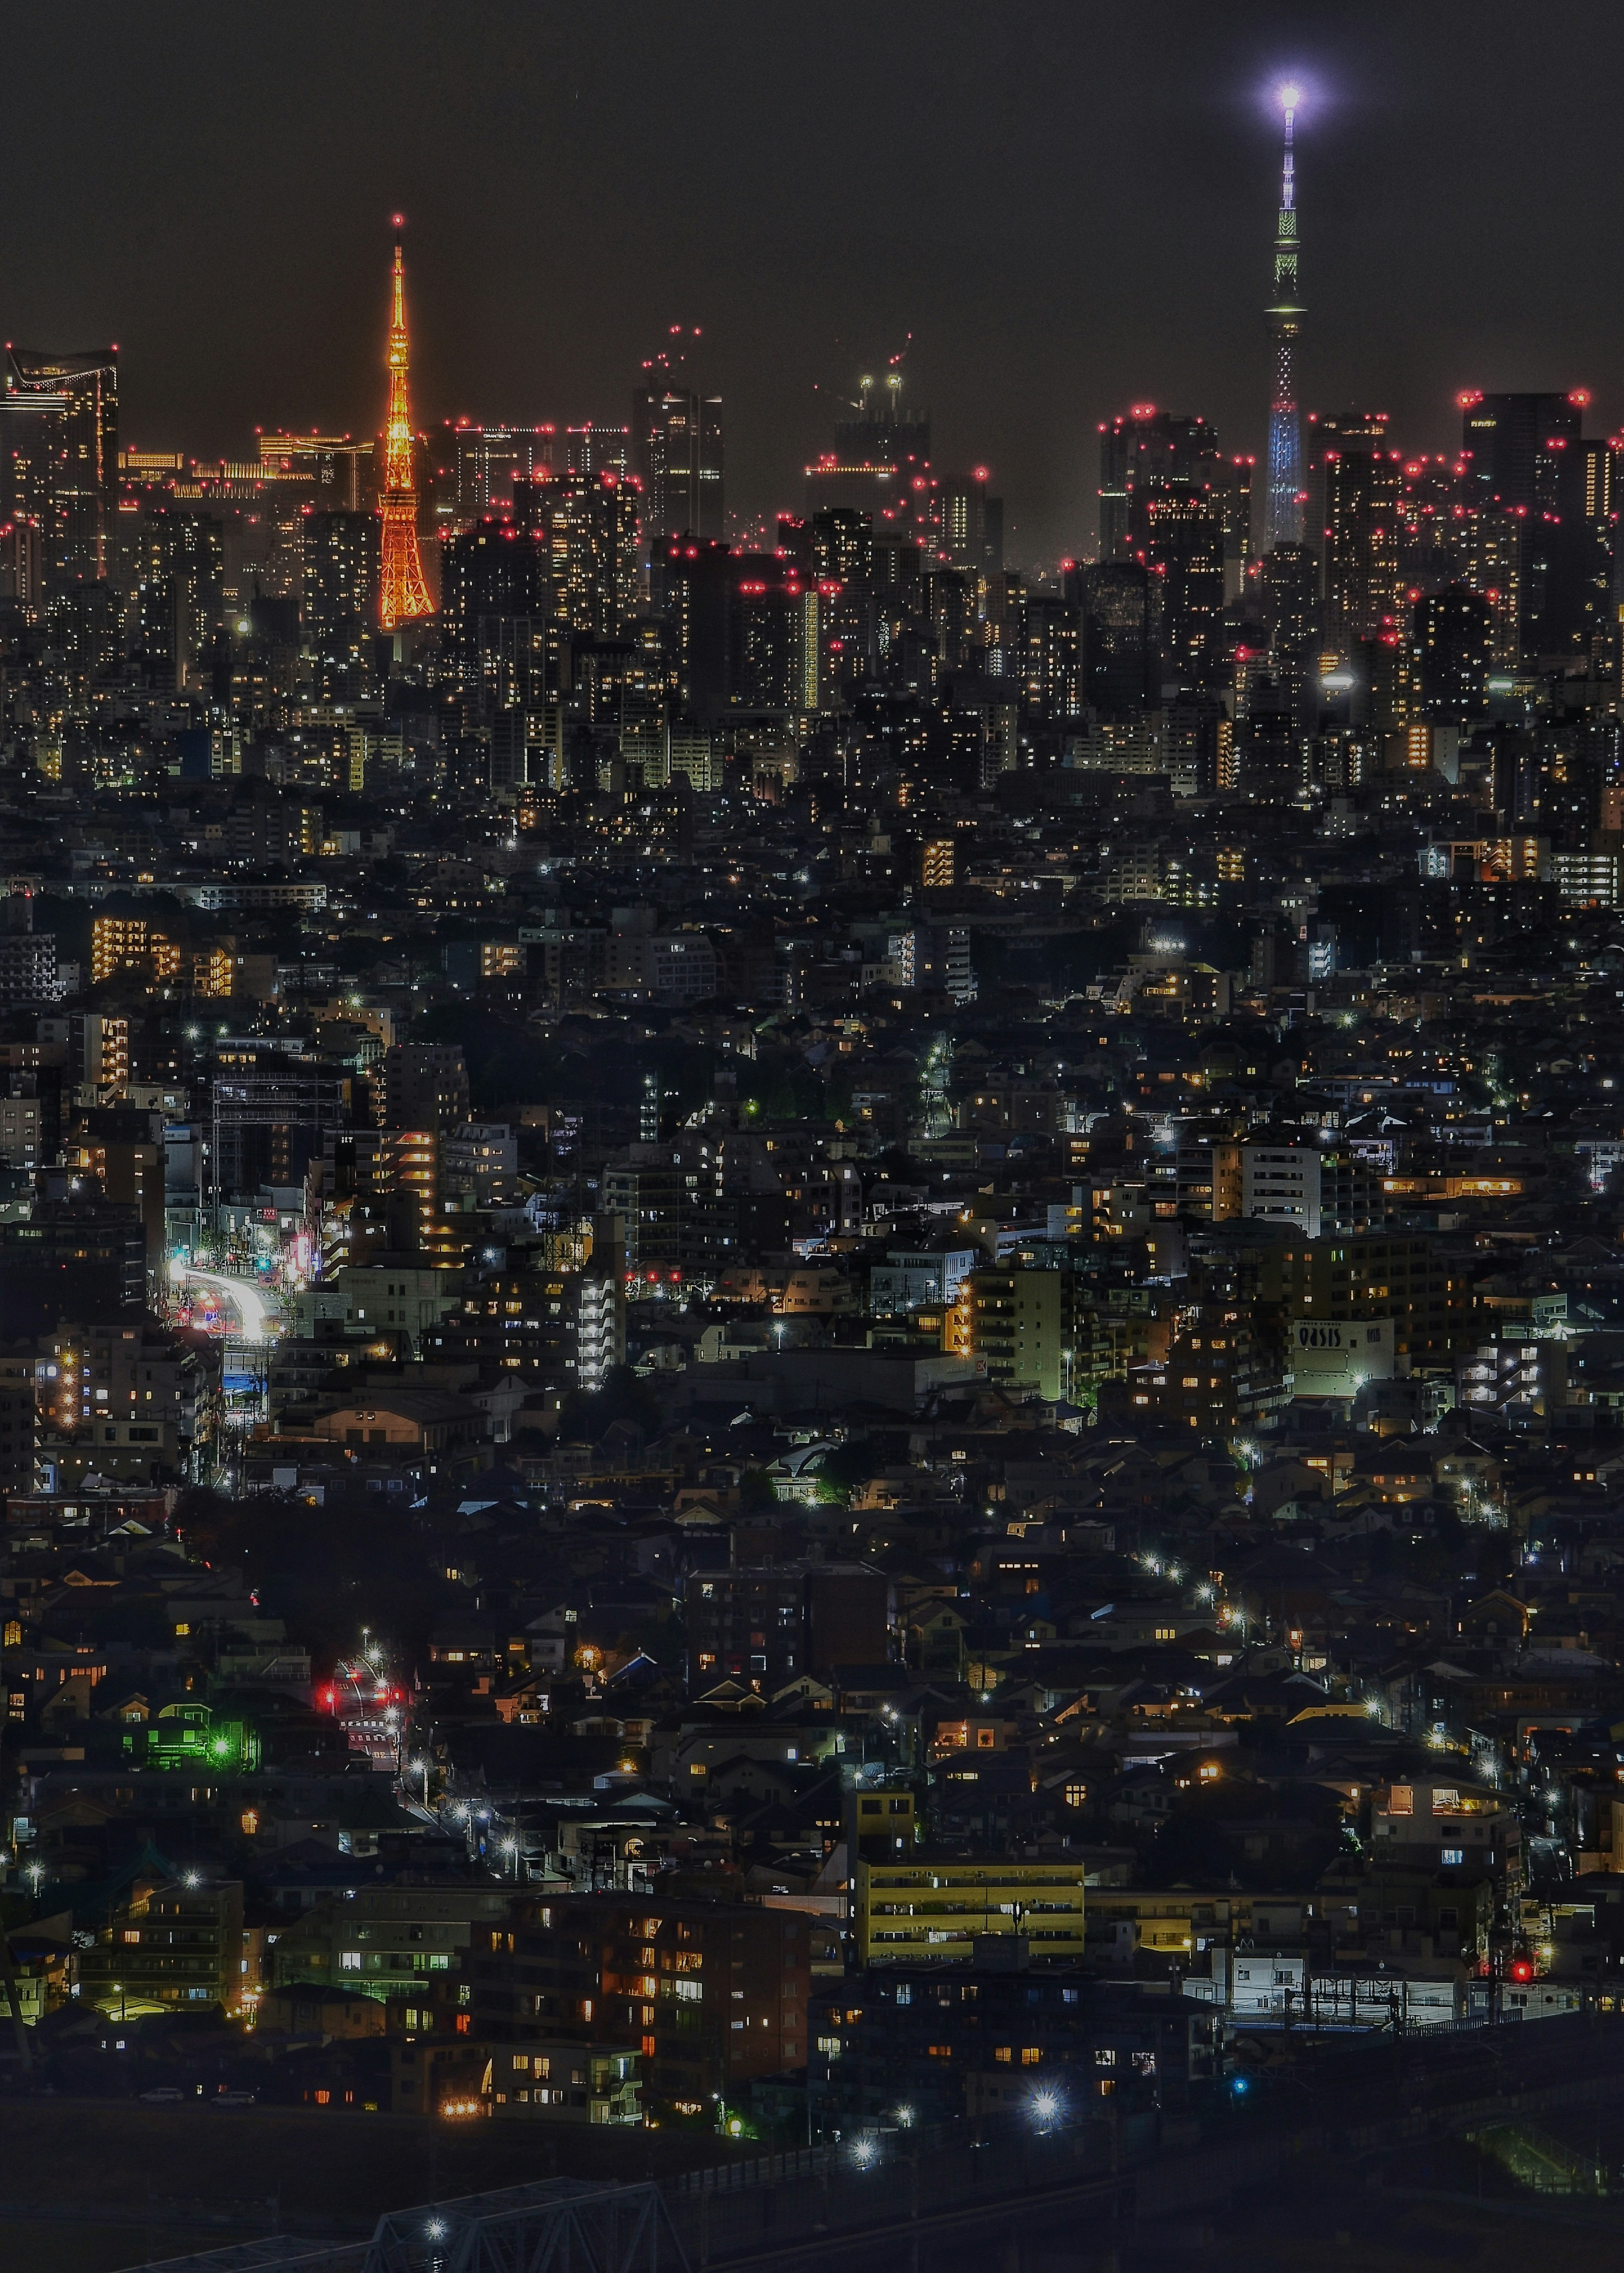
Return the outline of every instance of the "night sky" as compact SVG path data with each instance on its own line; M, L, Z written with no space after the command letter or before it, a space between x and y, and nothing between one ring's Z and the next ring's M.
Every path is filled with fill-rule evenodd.
M704 326L700 381L726 397L729 506L745 514L800 506L800 470L857 377L904 346L911 399L931 409L940 469L987 461L1009 503L1011 558L1035 566L1091 541L1097 420L1136 398L1209 415L1230 448L1261 446L1276 135L1263 95L1287 72L1316 91L1300 124L1305 407L1388 409L1411 447L1449 445L1459 386L1592 387L1596 431L1624 420L1618 91L1624 79L1624 11L1598 1L1380 0L1380 4L1214 5L1211 0L891 0L558 6L547 0L291 0L252 9L231 0L9 11L1 322L7 337L41 346L120 343L123 437L132 446L248 454L257 423L372 431L380 418L388 212L407 210L417 418L625 419L638 367L676 321Z

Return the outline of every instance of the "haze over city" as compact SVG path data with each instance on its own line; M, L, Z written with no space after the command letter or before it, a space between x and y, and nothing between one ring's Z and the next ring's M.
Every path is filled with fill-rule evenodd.
M1413 447L1441 446L1459 387L1590 384L1605 420L1624 418L1607 377L1624 341L1613 295L1599 290L1583 218L1613 209L1609 98L1620 30L1605 11L1559 4L1538 22L1511 5L1254 10L1239 23L1195 7L894 5L806 11L715 5L697 23L650 8L355 4L337 11L293 4L271 39L251 17L171 4L144 22L135 54L122 12L34 13L9 33L13 79L43 93L15 118L4 328L13 338L116 339L124 351L129 440L203 456L239 454L256 424L362 431L376 416L377 229L400 206L414 229L421 416L528 421L606 416L671 322L705 327L707 384L730 401L735 498L749 516L794 506L797 469L826 433L830 403L911 338L909 379L954 455L993 465L1030 563L1086 548L1092 525L1091 433L1124 401L1152 398L1205 414L1233 448L1261 448L1255 332L1270 206L1267 87L1293 70L1310 81L1304 162L1316 205L1306 402L1388 409ZM1586 56L1574 74L1530 69L1529 48Z

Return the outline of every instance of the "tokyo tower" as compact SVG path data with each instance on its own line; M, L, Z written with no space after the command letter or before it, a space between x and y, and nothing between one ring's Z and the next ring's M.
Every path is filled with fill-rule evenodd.
M385 631L426 618L433 613L420 557L414 469L414 440L408 393L408 343L405 313L402 215L395 214L392 305L386 356L389 381L385 436L385 469L379 506L381 524L380 551L379 622Z
M1298 219L1295 203L1293 125L1302 91L1293 84L1276 90L1284 122L1283 177L1274 258L1274 298L1268 311L1274 364L1264 506L1263 551L1267 552L1281 543L1302 544L1304 532L1304 489L1300 425L1295 379L1295 349L1304 311L1298 300Z

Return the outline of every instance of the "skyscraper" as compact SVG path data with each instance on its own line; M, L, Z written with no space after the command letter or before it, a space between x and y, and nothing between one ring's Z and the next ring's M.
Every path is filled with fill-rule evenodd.
M8 348L5 396L0 406L10 495L4 500L10 518L34 520L42 531L45 578L55 586L107 578L109 536L116 506L117 446L117 349L111 347L64 353Z
M1003 499L988 494L989 469L977 466L968 477L944 482L941 491L940 550L947 559L955 567L997 572L1003 566Z
M498 708L537 704L545 699L545 664L551 604L546 544L530 529L488 517L443 544L441 640L444 668L451 683L465 694L483 690Z
M1308 541L1322 550L1328 634L1334 638L1368 637L1400 614L1403 587L1400 552L1403 463L1397 454L1383 446L1388 426L1385 415L1347 413L1313 420L1306 487L1315 511Z
M1161 581L1141 562L1105 562L1066 573L1066 593L1081 602L1084 689L1088 701L1103 717L1134 717L1156 702L1161 683Z
M451 503L457 525L467 528L485 515L515 513L532 485L553 476L556 428L550 424L529 427L505 425L478 426L464 422L449 430L450 471L453 485Z
M1169 680L1187 688L1196 686L1216 641L1225 599L1224 535L1221 513L1208 488L1186 480L1147 484L1139 500L1144 525L1143 547L1139 556L1160 581L1163 652Z
M323 701L359 701L370 691L369 654L377 619L380 528L374 515L349 510L311 513L303 521L300 609L301 643L314 694Z
M902 373L893 367L878 398L870 375L862 378L856 416L835 421L834 448L806 469L808 513L848 506L870 514L877 529L883 523L908 532L934 551L939 534L939 507L937 484L931 467L931 428L928 415L904 413Z
M1272 351L1272 382L1264 507L1263 551L1267 552L1278 544L1301 544L1304 528L1301 435L1296 388L1295 349L1304 311L1298 302L1297 214L1295 205L1293 125L1301 90L1289 84L1277 91L1284 120L1282 191L1274 253L1274 296L1268 311Z
M1609 446L1583 439L1583 415L1590 395L1575 387L1572 394L1461 395L1467 504L1482 514L1507 514L1517 531L1517 630L1524 662L1598 654L1608 638L1608 600L1613 577L1613 490Z
M1100 427L1099 535L1102 560L1132 559L1141 551L1145 539L1141 495L1150 484L1184 483L1205 487L1225 478L1216 431L1204 418L1160 410L1152 403L1140 403Z
M1421 713L1426 718L1459 725L1487 716L1486 683L1493 649L1493 620L1490 604L1483 596L1453 585L1441 592L1422 596L1415 604L1413 621L1418 673Z
M633 392L632 427L634 464L642 482L644 538L652 544L688 534L701 541L718 541L723 536L722 404L720 396L706 396L657 373Z
M380 534L379 621L385 632L426 618L433 612L419 553L414 438L408 391L409 352L404 304L404 274L400 215L397 214L392 285L392 305L387 349L389 383L385 435L385 474L379 502Z
M1612 547L1610 479L1598 480L1603 465L1583 437L1583 414L1590 397L1577 389L1571 393L1469 394L1462 396L1466 499L1478 509L1510 515L1518 529L1518 629L1524 660L1567 658L1594 650L1605 636Z

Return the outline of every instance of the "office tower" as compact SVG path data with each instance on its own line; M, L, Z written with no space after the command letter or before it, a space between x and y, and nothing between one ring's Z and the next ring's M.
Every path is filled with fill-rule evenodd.
M379 502L380 534L379 623L385 631L428 618L433 612L419 553L414 437L408 391L409 349L405 311L402 218L396 214L391 313L387 346L388 395L385 423L384 480Z
M1415 603L1413 620L1420 713L1428 721L1460 724L1487 716L1486 685L1493 648L1493 624L1490 604L1483 596L1456 585L1441 592L1424 596Z
M1463 394L1459 399L1463 415L1463 451L1466 460L1465 487L1472 500L1530 514L1554 507L1561 484L1561 460L1568 450L1577 451L1582 439L1583 412L1588 398L1577 390L1573 393Z
M1604 635L1611 571L1610 471L1600 476L1595 446L1585 444L1581 428L1588 395L1577 389L1572 393L1466 394L1460 397L1467 468L1463 485L1470 506L1479 512L1509 514L1518 525L1517 624L1523 660L1565 660L1590 651ZM1603 512L1593 518L1590 508L1599 504Z
M835 452L843 460L859 463L887 464L910 474L927 470L931 461L931 430L928 414L907 415L903 402L903 379L899 370L889 371L884 386L877 394L872 377L863 377L855 417L835 421Z
M878 529L883 521L934 547L939 521L938 491L931 466L931 429L928 415L908 415L903 408L902 372L893 369L877 394L872 377L863 377L854 416L835 421L834 449L806 469L808 513L846 506L869 514Z
M940 546L947 559L953 567L994 573L1003 568L1003 499L988 494L989 471L984 467L977 467L969 476L944 481L940 490Z
M6 387L0 418L11 494L3 501L10 517L32 519L41 529L46 577L52 585L103 580L109 575L109 539L117 501L117 349L110 347L63 354L8 347Z
M370 693L370 649L378 618L380 538L379 521L374 514L348 510L312 513L303 523L300 616L301 649L314 694L323 702L355 702Z
M632 393L632 460L642 484L644 538L652 545L687 534L700 541L718 541L723 536L722 399L676 383L669 374L653 366L655 375Z
M1160 582L1162 649L1169 678L1186 688L1198 683L1216 642L1225 598L1224 537L1222 516L1208 489L1186 479L1148 484L1136 494L1135 509L1143 529L1140 558Z
M580 478L593 478L607 472L625 477L632 471L631 435L627 427L590 422L566 429L566 472Z
M531 485L550 480L555 471L556 428L551 424L532 427L479 426L463 423L449 430L452 518L462 527L492 514L520 514Z
M873 526L868 516L850 507L832 507L805 519L781 515L778 525L778 551L793 563L799 574L819 588L819 632L831 701L839 687L850 686L872 670L877 652L878 610L874 589L875 548Z
M1215 430L1202 418L1163 411L1146 402L1101 425L1099 506L1101 559L1104 560L1131 559L1140 552L1143 543L1141 494L1149 486L1180 482L1204 488L1220 481L1223 463Z
M268 479L305 476L313 484L315 506L323 511L359 512L364 505L373 454L370 446L350 437L275 431L259 434L259 465Z
M1274 254L1274 296L1268 312L1271 343L1273 388L1269 416L1262 548L1265 554L1280 544L1300 544L1304 529L1302 451L1295 367L1296 347L1304 311L1298 302L1298 229L1295 194L1293 126L1301 90L1288 85L1278 91L1284 118L1282 190Z
M1370 636L1399 613L1404 589L1400 555L1403 460L1384 446L1388 423L1384 415L1349 413L1315 421L1308 479L1311 505L1318 508L1312 541L1322 549L1328 634L1334 640Z

